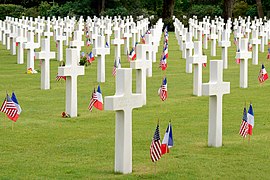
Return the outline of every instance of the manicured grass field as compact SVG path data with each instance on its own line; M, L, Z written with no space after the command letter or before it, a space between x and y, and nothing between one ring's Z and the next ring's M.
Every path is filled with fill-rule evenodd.
M270 83L268 79L262 86L258 82L257 77L262 63L270 73L270 63L266 58L267 52L259 53L259 65L253 65L249 59L249 86L246 90L239 88L239 65L235 63L235 44L229 48L229 62L228 69L224 71L224 81L231 81L231 94L223 96L223 146L219 148L207 148L208 116L208 109L209 97L197 97L192 95L193 74L185 74L185 62L179 49L174 33L170 33L168 67L166 72L162 72L158 67L161 53L161 45L157 54L157 62L153 64L153 77L147 79L147 105L133 110L133 173L129 175L114 174L114 151L115 111L99 111L94 108L92 113L87 109L93 88L99 85L96 81L97 61L85 68L85 75L78 78L78 118L62 118L61 114L65 109L65 81L56 82L55 78L59 62L51 60L51 90L40 90L40 74L26 74L26 52L25 56L25 64L21 65L16 64L16 56L12 56L5 46L0 45L0 101L4 100L6 91L10 94L14 89L23 111L18 121L14 123L6 118L4 114L0 112L0 179L222 179L268 179L270 174L269 170L270 164L270 126L269 122ZM174 145L169 154L164 155L156 164L152 163L149 154L149 148L159 118L160 122L160 134L162 140L169 121L172 122ZM248 106L252 101L255 117L254 133L248 144L248 138L244 140L238 134L245 102ZM106 56L106 83L100 83L103 96L113 95L115 91L115 78L111 75L114 58L114 47L111 47L111 55ZM168 81L168 99L164 103L160 100L157 94L158 89L165 73ZM217 47L217 57L210 57L210 40L208 50L204 50L210 60L221 59L221 48ZM209 63L203 70L203 82L209 82ZM126 57L122 48L122 67L129 67ZM39 60L35 60L35 68L40 69ZM135 71L133 71L133 88L135 91ZM51 48L55 50L55 43L51 40ZM91 48L85 46L84 51L89 52Z

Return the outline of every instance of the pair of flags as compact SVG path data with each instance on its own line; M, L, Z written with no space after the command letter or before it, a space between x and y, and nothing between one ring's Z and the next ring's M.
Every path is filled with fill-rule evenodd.
M167 153L169 153L169 148L172 148L174 144L173 141L172 128L171 123L169 123L163 139L162 143L160 142L159 125L159 124L157 125L150 147L150 155L152 162L154 162L158 161L161 157L163 155Z
M247 114L246 107L244 107L242 122L240 127L239 134L244 138L248 135L246 134L252 135L252 131L254 127L254 114L252 104L250 104L249 109Z
M167 90L168 92L167 87L167 80L165 76L162 82L162 85L160 87L158 91L158 95L159 95L161 100L164 101L167 99L168 95Z
M16 97L15 93L13 91L11 99L10 96L7 94L1 107L0 111L6 114L9 119L15 122L16 122L19 117L19 116L22 111L21 107L20 106Z
M262 83L268 79L268 74L266 70L264 65L262 63L262 68L260 70L258 78L259 82Z
M88 108L91 112L93 108L94 107L100 110L103 110L103 99L100 86L99 84L96 92L94 88L94 90L92 94Z

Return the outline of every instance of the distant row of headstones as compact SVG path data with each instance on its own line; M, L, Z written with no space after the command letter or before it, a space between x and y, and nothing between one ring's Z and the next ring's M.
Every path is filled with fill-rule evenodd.
M184 27L183 23L174 17L175 35L178 41L180 51L182 51L182 56L186 61L186 73L192 73L192 66L194 67L193 88L193 94L197 96L205 95L210 96L209 103L209 119L208 142L209 146L219 147L222 146L222 95L230 93L230 82L223 82L223 69L228 69L228 49L231 45L230 37L233 32L234 39L237 49L235 57L240 60L240 88L248 88L248 59L252 58L252 64L258 65L258 45L260 45L260 51L264 53L264 46L267 45L270 38L270 20L266 19L257 19L251 20L250 17L235 19L233 23L229 18L226 24L221 17L217 17L211 21L210 17L205 17L202 21L198 21L195 16L189 19L189 28ZM216 56L216 45L218 40L218 44L222 49L222 60L214 60L210 61L210 78L209 83L202 83L202 67L207 61L207 57L203 52L203 48L208 50L208 42L209 38L211 42L211 56ZM249 47L252 47L252 52L249 52ZM250 32L252 36L250 39Z

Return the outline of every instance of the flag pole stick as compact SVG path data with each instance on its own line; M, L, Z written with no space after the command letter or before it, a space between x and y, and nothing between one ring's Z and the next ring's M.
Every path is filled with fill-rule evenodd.
M249 145L250 143L250 136L252 135L249 135L248 142Z
M156 161L155 163L155 177L156 175Z
M12 124L12 130L13 132L14 123L13 121Z

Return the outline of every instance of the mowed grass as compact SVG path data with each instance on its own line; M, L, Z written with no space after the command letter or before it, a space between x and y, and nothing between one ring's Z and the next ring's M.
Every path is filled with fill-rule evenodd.
M266 81L263 85L259 85L257 78L262 62L270 72L270 62L266 60L267 52L259 53L259 65L253 65L249 59L249 86L246 90L239 88L239 75L240 67L235 62L235 45L230 46L228 55L229 59L228 69L224 71L224 81L231 82L231 93L223 97L223 145L220 149L207 147L208 119L208 109L209 97L197 97L192 95L193 89L193 74L185 74L185 62L179 49L174 33L170 33L168 67L167 72L162 72L158 67L162 44L157 55L157 62L153 64L153 77L147 79L147 105L133 110L133 174L123 175L114 172L115 112L111 111L99 111L95 109L91 112L87 109L93 88L97 86L97 60L85 69L85 75L78 78L78 118L62 118L61 114L65 109L65 81L56 82L55 78L59 62L52 60L50 64L51 70L51 90L40 90L40 74L26 75L26 51L25 55L25 64L21 65L16 64L16 56L12 56L5 46L0 45L0 101L4 100L6 91L10 93L14 90L16 94L23 111L18 121L14 123L6 118L4 114L0 113L0 179L7 179L188 179L269 179L269 171L270 133L269 116L270 80ZM169 120L172 124L174 141L174 147L156 163L152 163L149 154L149 147L159 118L160 122L160 133L162 141ZM238 134L245 102L249 105L249 101L253 103L255 118L254 134L248 144L248 138L244 141ZM114 58L114 47L111 47L111 54L106 57L106 83L100 83L103 97L115 94L115 78L111 75ZM168 98L164 103L159 99L157 92L165 73L168 81ZM210 40L208 49L203 51L208 55L208 65L203 70L203 82L209 82L209 60L221 59L221 48L217 47L217 57L210 57ZM128 69L129 65L122 47L122 66ZM35 68L40 69L39 60L35 60ZM133 89L135 90L135 73L133 69ZM55 50L55 43L51 40L51 49ZM84 47L84 51L89 52L91 48Z

